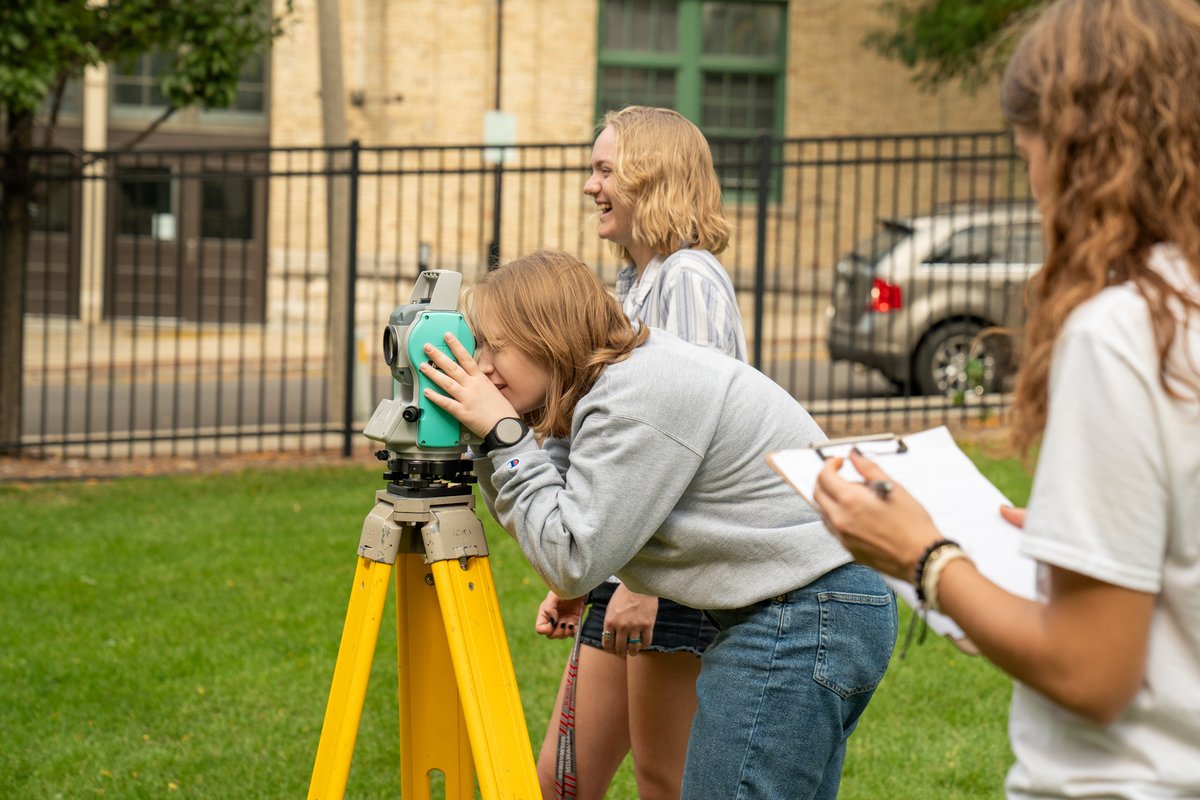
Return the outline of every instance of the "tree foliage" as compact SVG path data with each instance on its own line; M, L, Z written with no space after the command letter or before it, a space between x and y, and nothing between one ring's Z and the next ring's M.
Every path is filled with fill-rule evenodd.
M915 71L914 79L922 88L933 90L957 78L967 90L973 90L1002 71L1017 34L1031 15L1046 4L1049 0L885 0L880 7L881 12L895 21L895 28L872 31L865 43L888 57L899 60Z
M282 31L282 17L271 17L263 0L112 0L106 5L89 5L88 0L16 0L7 6L0 29L0 109L5 114L11 136L15 122L37 114L72 79L81 77L86 66L107 62L126 63L145 53L160 52L170 55L169 67L159 77L161 90L173 109L194 106L218 108L232 104L241 68ZM17 141L5 141L8 146L21 143L19 134Z
M0 453L19 449L23 347L24 275L33 191L35 122L41 122L47 134L53 131L61 98L69 81L82 77L86 67L103 63L129 63L143 54L166 53L168 65L157 77L168 106L151 129L179 109L194 106L218 108L233 104L241 69L282 32L283 19L268 12L269 0L108 0L107 4L78 0L4 0L0 5Z

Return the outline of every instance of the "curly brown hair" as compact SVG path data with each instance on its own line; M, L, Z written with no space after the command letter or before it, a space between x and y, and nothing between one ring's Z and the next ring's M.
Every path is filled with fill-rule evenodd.
M515 347L549 372L549 385L544 406L522 416L538 436L568 436L577 403L590 391L605 367L624 359L650 335L647 326L634 327L618 303L591 268L568 253L546 250L525 255L485 274L466 294L466 312L479 343L495 347Z
M1047 420L1049 372L1053 347L1070 312L1108 286L1132 281L1148 303L1160 362L1160 382L1176 398L1182 385L1200 394L1195 368L1187 375L1167 362L1182 319L1177 309L1197 309L1197 303L1147 265L1150 249L1159 242L1176 245L1194 276L1200 276L1200 9L1193 0L1059 0L1046 10L1023 37L1007 67L1001 90L1002 113L1013 126L1040 135L1046 146L1045 190L1039 200L1043 212L1047 247L1046 263L1027 288L1030 313L1025 332L1026 352L1015 389L1013 441L1018 449L1027 452L1040 438Z

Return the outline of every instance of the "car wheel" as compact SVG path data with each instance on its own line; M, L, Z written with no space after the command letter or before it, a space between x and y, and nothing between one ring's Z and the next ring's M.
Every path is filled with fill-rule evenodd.
M996 390L1001 386L1007 358L1002 336L992 336L976 339L982 328L977 322L957 321L945 324L929 333L918 348L914 361L915 382L924 395L937 395L958 399L969 394L979 395Z

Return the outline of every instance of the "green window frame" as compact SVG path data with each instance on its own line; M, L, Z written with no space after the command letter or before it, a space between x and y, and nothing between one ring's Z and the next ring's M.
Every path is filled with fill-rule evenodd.
M756 143L732 146L720 143L725 139L750 140L762 135L782 136L784 127L788 0L601 0L599 13L596 106L597 121L609 110L634 103L674 108L696 124L713 143L723 186L739 197L757 189Z

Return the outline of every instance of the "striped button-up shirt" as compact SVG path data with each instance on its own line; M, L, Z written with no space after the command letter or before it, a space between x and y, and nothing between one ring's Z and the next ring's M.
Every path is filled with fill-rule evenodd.
M616 282L617 296L628 316L649 326L664 329L689 342L714 349L743 361L747 361L747 346L736 297L730 277L718 260L707 250L681 249L663 259L657 256L648 264L639 280L635 266L631 265L618 274Z

